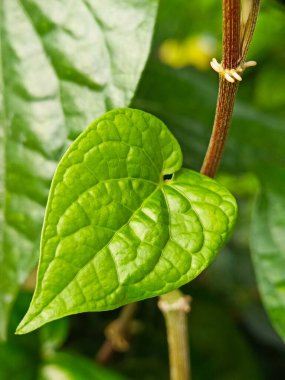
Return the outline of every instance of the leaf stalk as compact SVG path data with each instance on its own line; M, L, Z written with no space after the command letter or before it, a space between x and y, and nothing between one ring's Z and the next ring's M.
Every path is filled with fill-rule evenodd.
M182 292L178 290L173 291L160 297L158 305L164 316L166 324L168 345L169 350L170 370L171 380L191 380L189 345L188 334L188 314L190 311L190 306L191 298L188 296L184 296Z

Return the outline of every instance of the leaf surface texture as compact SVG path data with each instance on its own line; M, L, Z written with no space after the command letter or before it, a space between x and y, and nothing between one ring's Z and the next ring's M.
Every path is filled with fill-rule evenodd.
M29 311L19 327L19 333L28 332L49 321L70 314L87 311L96 311L112 309L133 301L155 296L177 288L195 278L213 259L230 233L235 222L237 211L236 203L229 191L211 179L188 169L182 169L182 155L179 144L163 123L152 115L134 109L120 109L109 112L95 121L72 145L61 160L54 178L50 194L42 237L41 256L37 288Z

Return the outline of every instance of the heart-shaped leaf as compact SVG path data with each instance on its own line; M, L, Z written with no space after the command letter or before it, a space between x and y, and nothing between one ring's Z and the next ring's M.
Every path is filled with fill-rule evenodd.
M52 320L74 313L112 309L128 303L165 293L181 286L196 277L213 259L232 230L237 214L237 208L235 200L229 191L210 178L187 169L181 169L182 156L179 144L163 123L152 115L134 109L119 109L107 113L93 123L70 147L59 164L51 188L42 236L41 255L37 286L30 309L18 329L18 333L26 333Z

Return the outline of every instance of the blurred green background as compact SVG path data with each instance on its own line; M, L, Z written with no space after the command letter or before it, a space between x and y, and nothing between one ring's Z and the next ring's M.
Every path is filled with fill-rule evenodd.
M234 380L285 379L285 346L274 331L263 308L257 288L249 248L249 230L252 209L260 184L255 174L268 170L271 164L284 161L285 129L285 48L285 1L262 1L262 7L256 31L248 58L258 61L258 67L246 71L243 82L240 87L233 125L218 177L234 194L238 199L240 211L239 221L232 239L211 267L194 281L183 288L183 292L193 297L192 310L189 319L192 371L194 380ZM221 60L221 2L210 0L191 1L187 0L161 0L151 55L132 105L159 116L173 132L182 145L186 164L198 170L202 163L213 121L218 83L217 75L210 69L209 62L213 56ZM107 372L95 363L96 354L104 341L104 328L117 317L118 311L79 315L52 323L27 336L13 336L15 327L25 312L31 298L31 292L23 290L19 295L13 314L8 341L0 345L0 380L8 380L123 379L143 380L168 379L168 359L164 320L157 308L157 299L152 299L141 302L135 318L134 331L129 352L114 354L108 364Z

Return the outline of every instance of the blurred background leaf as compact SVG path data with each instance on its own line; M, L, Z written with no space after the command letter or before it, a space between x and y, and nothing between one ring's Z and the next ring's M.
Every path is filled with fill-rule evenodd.
M261 188L260 193L256 202L253 214L251 240L252 253L259 286L264 304L276 329L285 342L285 264L285 185L285 171L283 167L281 171L271 167L270 175L266 174L262 176Z

